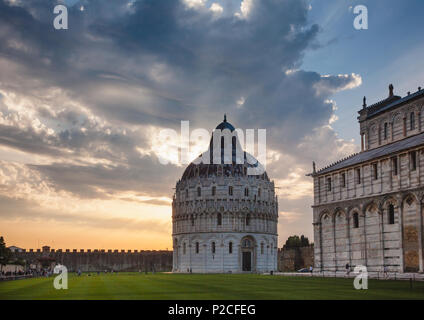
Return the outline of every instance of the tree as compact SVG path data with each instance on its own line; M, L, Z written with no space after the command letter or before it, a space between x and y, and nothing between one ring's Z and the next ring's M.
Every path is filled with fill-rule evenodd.
M11 253L10 249L6 247L6 244L4 240L3 236L0 236L0 273L2 270L3 266L7 264L11 257Z
M297 248L309 246L309 242L308 238L303 235L300 236L300 237L297 235L293 235L295 236L290 236L286 241L286 242L284 246L286 248Z

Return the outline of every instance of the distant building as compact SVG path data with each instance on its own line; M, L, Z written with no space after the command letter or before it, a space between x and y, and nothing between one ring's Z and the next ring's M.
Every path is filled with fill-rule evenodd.
M313 168L314 192L313 216L315 251L315 267L319 270L345 270L345 265L366 265L369 271L383 271L385 266L389 271L406 272L423 272L423 207L424 185L424 90L418 87L418 91L402 98L393 94L393 86L389 85L389 97L368 107L365 98L358 117L361 137L361 152L348 157L318 171Z
M225 120L217 126L216 130L231 132L231 138L229 148L231 154L226 161L225 144L227 140L223 137L216 143L211 139L208 155L212 157L214 153L213 148L214 144L221 147L217 153L221 155L221 161L205 161L211 164L206 164L199 158L187 167L181 179L177 182L172 207L173 235L173 272L211 272L215 273L238 272L264 272L277 270L277 233L278 211L277 197L274 192L274 183L270 180L265 172L259 175L248 175L248 168L261 166L257 161L246 161L247 154L243 151L244 161L236 161L236 152L240 146L233 126Z
M7 248L10 249L11 252L22 252L25 250L23 249L15 246L11 246Z

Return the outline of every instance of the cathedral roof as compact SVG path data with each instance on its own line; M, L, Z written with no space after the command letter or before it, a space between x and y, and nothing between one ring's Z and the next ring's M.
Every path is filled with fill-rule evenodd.
M362 115L364 112L366 116L365 119L371 118L385 111L389 110L398 106L405 103L409 102L418 98L424 96L424 89L419 88L415 93L410 94L409 92L407 96L403 97L393 95L393 91L390 92L389 96L385 99L366 107L365 100L364 101L364 108L357 112ZM390 88L393 90L393 87Z
M348 157L319 170L315 173L318 175L329 173L333 171L338 170L372 160L382 157L387 156L393 153L408 149L424 144L424 133L421 133L389 144L380 147L359 153L354 154Z

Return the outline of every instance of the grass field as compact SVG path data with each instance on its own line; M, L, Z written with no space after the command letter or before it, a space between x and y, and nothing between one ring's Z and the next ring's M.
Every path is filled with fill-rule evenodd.
M354 290L352 279L293 277L274 276L247 274L220 275L184 274L160 274L119 273L121 274L105 274L88 276L84 274L78 278L75 274L69 275L68 284L68 290L57 290L53 288L53 278L40 278L0 282L0 299L143 299L193 299L197 300L206 299L347 299L424 299L424 282L414 283L412 290L408 281L389 281L369 280L368 290Z

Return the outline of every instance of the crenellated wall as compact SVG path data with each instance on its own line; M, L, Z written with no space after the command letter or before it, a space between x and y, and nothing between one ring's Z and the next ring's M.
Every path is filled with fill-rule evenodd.
M26 260L28 264L39 264L41 260L46 260L65 265L71 272L79 270L84 271L102 271L106 270L123 271L172 271L172 251L160 250L161 251L129 250L86 250L68 249L64 250L60 249L55 250L48 247L43 247L43 250L39 249L35 250L31 249L12 253L18 258Z

